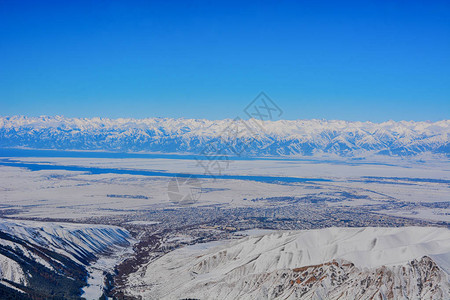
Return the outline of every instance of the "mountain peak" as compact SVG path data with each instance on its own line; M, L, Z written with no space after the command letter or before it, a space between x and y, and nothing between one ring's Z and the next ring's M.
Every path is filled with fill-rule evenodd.
M381 123L344 121L340 120L280 120L276 121L240 120L227 119L223 120L154 118L139 119L125 118L114 119L104 118L68 118L60 116L48 116L34 117L14 116L12 117L0 117L0 147L24 147L46 149L73 150L103 150L132 152L136 151L157 152L179 152L199 154L212 143L221 149L223 154L253 156L270 156L291 155L308 156L320 154L334 154L342 156L358 156L372 154L404 156L420 154L426 152L449 155L450 119L436 122L390 121ZM237 154L236 148L246 148Z

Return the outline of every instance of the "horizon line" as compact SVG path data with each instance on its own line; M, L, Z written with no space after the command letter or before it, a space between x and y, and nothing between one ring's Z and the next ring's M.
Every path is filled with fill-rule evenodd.
M414 119L406 120L407 119L397 120L390 119L383 121L379 121L379 122L367 120L353 120L339 119L313 118L285 119L281 119L262 120L255 118L242 118L238 117L232 118L215 119L201 118L177 117L160 117L162 116L138 118L134 117L102 117L98 116L90 117L74 117L62 115L41 115L37 116L23 115L0 115L0 118L12 119L13 118L23 118L27 119L52 118L74 119L85 120L92 120L96 119L103 120L149 120L153 119L168 120L182 120L205 121L215 122L220 121L231 121L242 120L246 121L251 120L256 120L259 122L297 121L325 121L329 122L336 121L340 121L352 123L366 123L379 124L395 122L396 123L406 122L423 123L436 123L450 121L450 119L442 119L434 121L430 120L412 120Z

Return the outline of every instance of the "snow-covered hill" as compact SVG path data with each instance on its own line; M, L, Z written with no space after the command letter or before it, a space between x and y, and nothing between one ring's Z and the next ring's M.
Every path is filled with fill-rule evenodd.
M118 151L179 152L214 154L234 154L250 156L309 155L328 153L344 156L358 156L373 153L388 155L411 155L428 152L450 155L450 119L437 122L390 121L382 123L312 120L283 120L258 123L254 120L245 121L225 120L212 121L203 119L178 119L156 118L143 119L67 118L58 116L52 117L0 117L0 147L26 147L48 149L109 150Z
M129 286L126 292L131 295L141 296L145 299L180 299L184 298L205 299L449 299L450 295L449 273L450 269L450 230L443 228L421 227L408 227L404 228L331 228L316 230L280 232L270 234L253 236L211 247L198 245L176 250L145 266L129 277Z
M35 297L45 298L53 294L59 297L66 298L74 297L80 294L89 274L89 266L101 256L108 255L122 251L129 246L132 239L127 231L119 227L111 226L62 223L54 223L30 221L20 221L0 218L0 296L8 292L8 288L30 294Z

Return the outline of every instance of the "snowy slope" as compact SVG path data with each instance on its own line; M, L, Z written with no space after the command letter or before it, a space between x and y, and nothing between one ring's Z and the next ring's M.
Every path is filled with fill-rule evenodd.
M10 258L6 256L2 255L0 255L0 280L4 279L10 281L20 284L27 285L26 278L24 273L19 264Z
M326 153L349 156L357 156L372 153L388 155L412 155L426 152L450 154L450 119L437 122L390 121L382 123L314 120L293 120L267 121L261 124L254 121L237 122L230 119L213 121L202 119L180 119L152 118L146 119L68 118L58 116L52 117L0 117L0 147L24 147L54 149L73 149L96 150L182 152L210 154L211 150L222 154L257 155L315 155Z
M114 226L98 225L73 224L69 223L54 223L30 221L21 221L0 219L0 230L21 239L26 240L31 243L51 250L66 255L78 263L85 264L96 257L96 254L106 254L111 253L125 246L130 244L131 237L127 231L119 227Z
M142 295L144 299L172 299L189 298L212 299L336 299L343 297L347 299L368 299L375 296L400 299L444 299L450 297L450 287L448 277L448 266L450 255L450 230L443 228L421 227L408 227L406 228L332 228L316 230L282 232L258 236L252 236L211 248L188 247L174 251L151 263L129 277L128 295Z
M40 297L46 297L48 292L53 293L51 286L58 282L62 289L60 296L64 298L81 292L81 287L85 284L88 274L88 267L100 257L113 254L121 251L130 246L132 239L129 233L120 227L99 225L42 222L32 221L22 221L0 218L0 284L30 292L22 287L28 287ZM49 284L48 289L42 282ZM65 287L69 291L64 291Z

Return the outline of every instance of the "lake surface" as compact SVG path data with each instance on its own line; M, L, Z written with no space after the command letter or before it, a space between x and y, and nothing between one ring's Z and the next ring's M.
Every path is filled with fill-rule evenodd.
M157 159L171 159L194 160L211 160L211 156L191 154L147 153L135 153L115 152L93 151L54 150L27 149L9 148L0 148L0 157L59 157L82 158L115 158L119 159L128 158ZM286 161L300 161L316 163L328 163L342 165L379 165L394 166L393 164L378 162L370 162L366 161L362 158L348 158L348 161L328 159L323 159L287 157L256 157L244 156L219 155L214 156L214 160L263 160Z
M208 179L225 179L246 180L262 182L280 182L284 183L305 182L313 182L332 181L328 179L316 178L281 177L265 176L239 175L218 175L198 174L178 173L158 171L115 168L106 168L90 167L67 165L57 165L33 163L17 161L9 159L0 159L0 165L5 166L25 168L31 171L52 170L60 170L71 171L86 172L92 174L105 174L109 173L114 174L139 175L143 176L160 177L192 177Z

